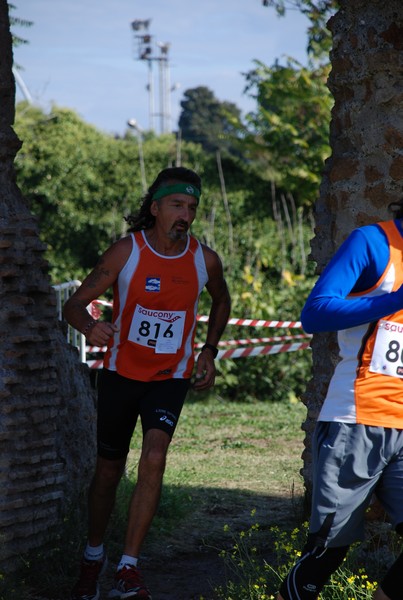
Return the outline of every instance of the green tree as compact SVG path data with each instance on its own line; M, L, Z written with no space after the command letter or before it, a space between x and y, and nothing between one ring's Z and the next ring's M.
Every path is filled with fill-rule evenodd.
M93 267L99 256L113 240L126 232L123 216L136 211L141 201L142 191L138 141L129 129L122 140L109 136L84 123L73 111L53 107L50 115L37 108L20 102L17 108L16 129L24 144L16 162L18 182L39 221L42 239L48 244L48 255L53 283L81 278ZM310 230L302 224L300 213L290 215L289 227L282 226L281 220L273 221L267 195L270 189L249 164L230 156L220 157L220 153L204 151L202 145L178 139L173 135L146 134L142 141L146 179L149 184L161 169L169 165L182 163L198 171L203 178L203 192L197 219L192 229L196 236L218 251L222 257L233 299L233 314L243 318L298 319L308 283L305 261ZM221 375L216 391L236 400L245 398L265 400L298 394L309 369L309 353L300 352L287 372L288 361L285 356L262 357L248 365L248 376L237 360L220 362ZM270 334L229 327L226 335L229 340ZM206 299L201 295L200 314L207 313ZM263 364L265 375L261 376Z
M256 100L257 109L247 116L249 132L245 139L248 149L248 156L256 165L261 173L266 173L266 177L275 181L277 185L293 195L298 205L312 205L316 199L324 163L330 152L329 141L329 126L332 103L332 98L326 86L326 82L329 70L329 66L319 66L315 69L304 67L290 57L285 66L276 63L270 68L259 61L255 61L255 69L246 74L247 90Z
M317 59L324 58L327 63L328 59L328 54L331 48L332 42L330 32L326 27L327 19L336 12L339 6L339 0L261 0L264 6L274 7L278 15L282 16L286 15L287 10L298 10L304 14L309 20L310 24L308 28L308 41L307 48L308 54Z
M239 108L233 103L226 101L222 102L217 99L209 88L202 86L184 91L184 98L181 102L182 111L180 115L178 125L183 139L201 144L206 151L235 152L234 140L240 129L241 114Z
M16 130L24 143L15 163L18 181L32 211L39 219L41 236L48 246L47 257L51 266L51 275L55 283L61 279L81 277L83 273L95 264L101 250L122 234L123 215L133 198L131 168L129 160L130 152L125 153L124 148L128 142L103 135L91 126L84 123L74 112L54 107L50 114L46 114L39 108L20 103L17 108ZM135 156L135 145L131 142L132 151Z
M24 101L17 105L15 129L24 143L15 164L18 182L33 212L39 219L41 237L48 247L46 256L50 264L51 277L54 283L71 279L80 279L96 262L100 254L115 240L126 232L125 216L137 210L143 193L142 188L141 166L139 160L138 141L130 131L121 139L103 133L83 121L75 112L54 106L49 114L38 107L30 106ZM148 133L143 143L146 178L150 183L159 171L179 159L196 168L203 150L200 146L184 142L179 146L173 135L155 136Z

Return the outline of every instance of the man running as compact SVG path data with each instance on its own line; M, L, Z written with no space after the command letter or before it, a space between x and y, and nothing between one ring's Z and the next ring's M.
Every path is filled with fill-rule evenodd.
M390 207L397 210L394 220L362 227L355 230L342 245L316 283L302 311L301 320L306 332L337 331L341 360L337 365L318 419L313 440L313 497L308 539L300 558L282 583L278 600L316 600L327 581L341 564L351 544L363 538L365 513L375 492L398 533L403 534L403 229L403 201ZM399 600L403 598L402 586L403 552L388 571L374 595L374 600Z
M71 594L71 600L99 600L98 578L106 566L106 557L103 540L114 503L117 487L123 473L137 419L141 419L143 438L136 485L130 502L127 528L122 557L116 570L114 587L108 596L112 598L150 600L151 596L138 569L140 551L158 506L168 450L193 374L195 390L206 390L214 386L217 346L230 315L230 299L219 255L191 235L190 228L196 216L201 190L200 176L188 169L180 167L162 170L149 189L137 214L127 218L130 234L112 245L103 255L94 269L64 306L64 315L70 324L85 335L89 344L95 346L108 345L103 367L98 380L97 463L89 491L89 514L88 539L81 565L80 577ZM194 370L194 343L198 298L205 286L211 297L211 304L206 342L201 351ZM113 288L113 312L111 322L93 319L86 308L109 288Z

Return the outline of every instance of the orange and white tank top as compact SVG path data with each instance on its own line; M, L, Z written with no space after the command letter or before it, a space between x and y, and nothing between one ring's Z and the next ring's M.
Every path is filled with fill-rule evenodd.
M403 429L403 310L386 316L376 322L338 331L338 340L341 359L336 368L328 389L327 395L319 416L319 421L337 421ZM364 293L351 295L367 297L390 293L399 289L403 282L403 239L393 221L378 224L384 231L388 240L390 251L389 261L382 275L374 287Z
M208 276L201 244L192 236L188 236L186 247L182 254L173 256L160 255L149 245L143 230L131 235L133 243L132 251L114 286L113 313L112 319L119 329L110 340L104 361L104 366L128 378L143 381L150 381L174 378L191 378L194 363L194 339L199 295L208 281Z

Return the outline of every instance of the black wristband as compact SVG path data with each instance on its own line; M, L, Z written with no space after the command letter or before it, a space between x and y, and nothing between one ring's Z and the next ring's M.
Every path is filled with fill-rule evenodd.
M206 349L208 349L212 352L213 356L214 360L215 359L218 353L218 348L212 345L213 344L205 343L201 349L201 352Z

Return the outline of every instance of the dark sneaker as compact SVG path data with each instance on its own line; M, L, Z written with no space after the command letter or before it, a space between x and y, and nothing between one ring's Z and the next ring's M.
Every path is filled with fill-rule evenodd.
M71 593L71 600L99 600L100 596L100 591L98 581L101 575L105 572L107 564L107 559L105 555L103 560L97 561L82 560L80 574L79 578Z
M121 600L132 599L151 600L151 595L145 584L142 576L140 572L135 566L125 565L123 568L116 572L114 587L109 593L109 598L117 598Z

